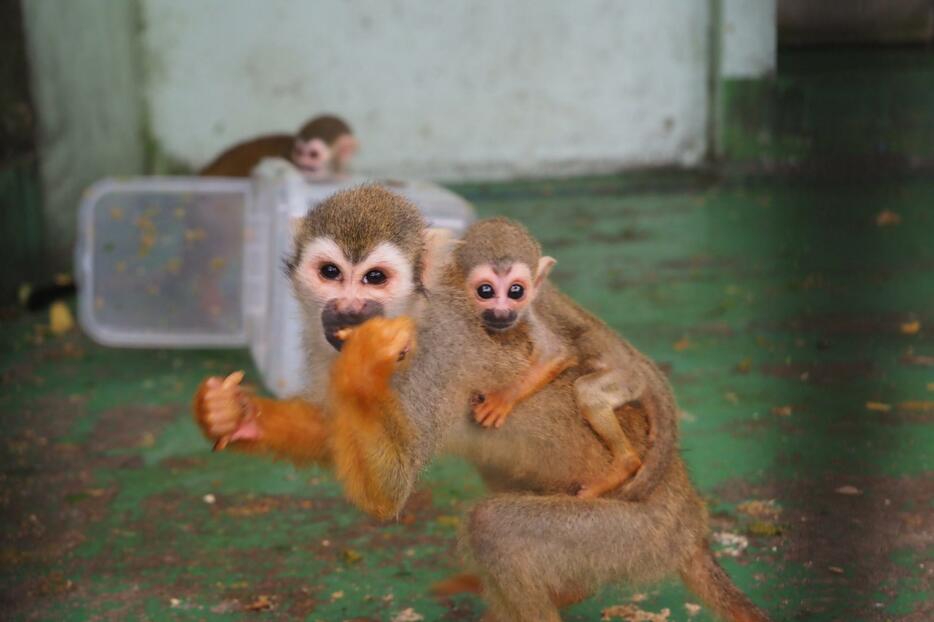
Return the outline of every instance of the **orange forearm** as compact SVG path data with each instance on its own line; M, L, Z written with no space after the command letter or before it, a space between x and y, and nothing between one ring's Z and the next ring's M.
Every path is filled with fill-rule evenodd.
M280 400L251 396L249 398L257 414L256 423L260 430L260 437L255 440L242 440L232 443L229 447L253 453L266 453L285 459L299 465L312 464L330 464L331 458L329 446L330 425L322 409L300 398Z
M559 357L543 361L536 358L523 376L517 388L517 402L523 400L537 392L553 380L564 371L576 363L575 357Z

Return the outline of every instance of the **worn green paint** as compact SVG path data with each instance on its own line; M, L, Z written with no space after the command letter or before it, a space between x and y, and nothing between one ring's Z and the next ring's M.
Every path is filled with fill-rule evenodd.
M934 518L932 401L934 314L932 183L923 179L867 183L748 179L717 180L694 174L640 174L617 177L458 186L483 215L505 214L525 221L557 260L555 281L667 367L684 411L682 443L694 480L711 504L715 529L744 533L754 520L736 510L742 500L775 498L782 508L779 536L752 536L745 554L722 561L743 589L780 619L835 620L922 619L931 612L930 536ZM478 619L483 604L469 595L440 603L426 593L431 582L456 571L456 518L484 491L470 467L452 458L441 459L426 472L423 488L400 523L377 525L343 501L335 481L321 469L299 469L229 452L212 455L189 419L188 400L201 377L240 368L258 377L245 351L145 351L102 349L77 334L35 342L35 326L47 318L34 314L4 321L0 339L5 444L0 445L3 531L0 537L0 606L10 620L244 619L243 606L264 594L276 600L276 610L255 614L259 619L386 620L409 606L430 620ZM677 583L644 588L643 610L671 609L674 621L687 619L682 603L695 601ZM598 620L602 607L627 601L630 592L613 588L565 612L567 620ZM884 208L900 214L902 224L879 228L874 218ZM892 404L889 412L866 410L867 400ZM901 323L920 320L918 334L902 334ZM855 485L863 494L848 497L833 490ZM790 416L772 410L787 405Z
M843 167L858 164L875 168L881 165L930 163L934 155L934 52L921 48L843 48L779 50L777 74L774 78L724 80L719 89L719 155L732 164L778 167L797 166L819 163L823 167Z

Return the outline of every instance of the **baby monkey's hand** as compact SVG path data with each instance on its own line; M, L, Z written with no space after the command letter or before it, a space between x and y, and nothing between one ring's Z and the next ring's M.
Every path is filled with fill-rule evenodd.
M519 399L514 391L509 389L502 389L495 391L483 393L475 398L472 403L472 407L475 420L484 427L501 427Z

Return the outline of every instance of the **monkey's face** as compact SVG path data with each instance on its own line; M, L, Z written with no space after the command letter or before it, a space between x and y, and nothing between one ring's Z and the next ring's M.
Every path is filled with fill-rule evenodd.
M536 295L536 286L529 266L524 263L509 263L483 264L475 267L471 270L466 281L467 294L471 298L479 318L488 331L501 332L511 329L521 318L523 314Z
M330 237L319 237L310 241L303 250L293 279L300 298L310 317L319 313L323 335L331 346L339 351L343 343L338 334L342 329L359 325L371 317L384 315L393 316L405 313L415 290L413 278L414 269L412 262L400 248L389 242L382 242L359 261L352 261L338 244Z
M332 158L332 151L329 145L319 138L313 138L307 141L297 137L294 143L292 154L292 161L294 165L305 172L316 173L326 169Z

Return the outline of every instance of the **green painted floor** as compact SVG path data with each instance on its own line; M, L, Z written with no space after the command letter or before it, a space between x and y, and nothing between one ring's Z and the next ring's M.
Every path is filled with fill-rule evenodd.
M787 178L717 180L682 174L640 174L564 181L459 186L483 215L504 214L524 220L559 261L554 278L562 287L666 366L683 409L682 445L695 482L709 500L724 564L742 588L780 620L934 620L934 204L934 180L799 181ZM257 378L246 351L134 351L100 348L78 333L53 338L42 328L46 315L4 315L0 337L0 404L5 440L0 445L0 618L11 620L417 620L476 620L483 607L473 596L438 602L426 593L431 582L459 569L453 551L458 517L483 488L468 466L450 458L436 463L399 523L379 526L346 504L329 474L229 453L212 454L189 419L188 399L202 376L243 368ZM674 620L710 620L705 610L692 617L684 604L698 602L673 583L630 590L611 589L567 611L566 620L600 620L603 608L628 603ZM889 226L876 224L883 209L898 216Z

